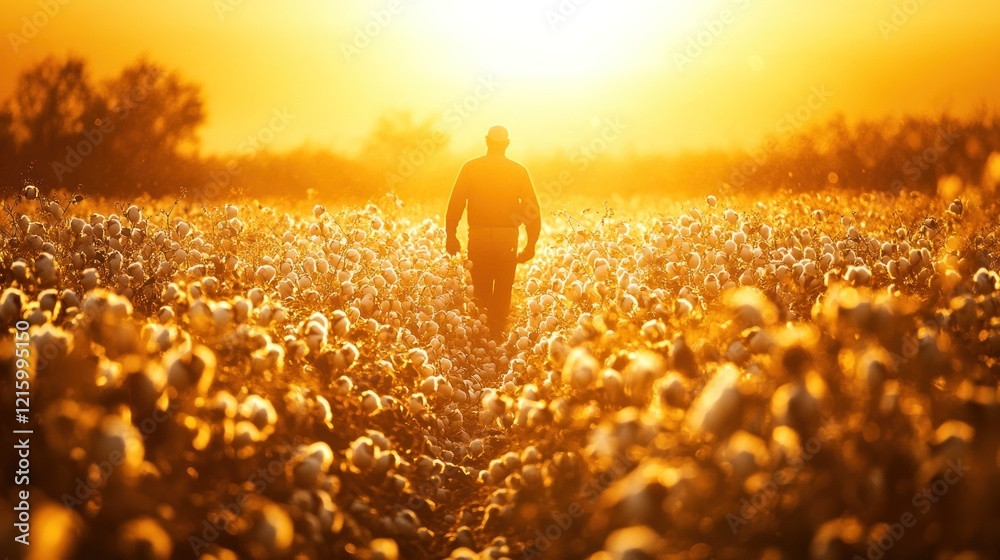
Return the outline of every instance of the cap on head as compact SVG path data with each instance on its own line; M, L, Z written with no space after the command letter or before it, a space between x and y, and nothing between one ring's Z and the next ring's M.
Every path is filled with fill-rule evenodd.
M487 141L498 144L509 144L509 139L508 130L502 126L497 125L490 128L486 137Z

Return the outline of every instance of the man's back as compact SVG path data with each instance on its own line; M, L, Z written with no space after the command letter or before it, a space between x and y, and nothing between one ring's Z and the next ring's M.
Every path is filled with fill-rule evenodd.
M448 209L447 218L448 223L457 224L467 203L468 207L468 221L470 228L491 227L517 227L522 223L527 223L532 219L537 219L537 214L531 216L530 206L537 204L528 172L523 166L501 155L489 154L469 160L463 167L457 179Z

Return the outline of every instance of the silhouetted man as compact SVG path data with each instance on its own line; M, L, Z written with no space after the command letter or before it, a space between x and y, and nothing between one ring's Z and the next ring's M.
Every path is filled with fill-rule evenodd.
M486 137L487 154L466 162L459 173L449 202L446 221L447 251L456 256L460 251L461 247L456 235L457 225L468 205L469 241L469 258L472 263L472 282L477 305L486 310L491 336L499 336L505 327L511 304L511 293L516 265L533 259L540 230L540 214L537 199L527 170L521 165L507 158L504 153L509 144L508 132L502 125L490 128ZM517 252L519 226L523 223L527 228L527 243L523 251Z

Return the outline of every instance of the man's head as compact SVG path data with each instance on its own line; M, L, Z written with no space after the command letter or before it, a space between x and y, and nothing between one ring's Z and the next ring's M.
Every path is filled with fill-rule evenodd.
M486 142L489 153L504 153L509 144L509 138L507 128L497 125L490 128L486 137Z

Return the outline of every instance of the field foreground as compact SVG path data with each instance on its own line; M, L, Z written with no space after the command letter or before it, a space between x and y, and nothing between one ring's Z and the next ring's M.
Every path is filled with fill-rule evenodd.
M209 207L150 200L121 204L53 196L30 187L5 203L0 296L0 399L13 404L18 361L12 340L18 320L31 324L31 558L478 558L709 559L994 558L1000 556L1000 300L998 203L972 190L948 200L921 195L779 195L763 203L735 197L658 207L658 213L612 210L547 216L537 259L519 271L511 333L500 343L486 341L463 262L445 255L443 221L423 218L391 197L356 209L272 208L249 202ZM0 517L4 542L13 542L15 492L5 476ZM7 412L0 421L4 435L20 427ZM3 452L3 472L16 471L14 454Z

